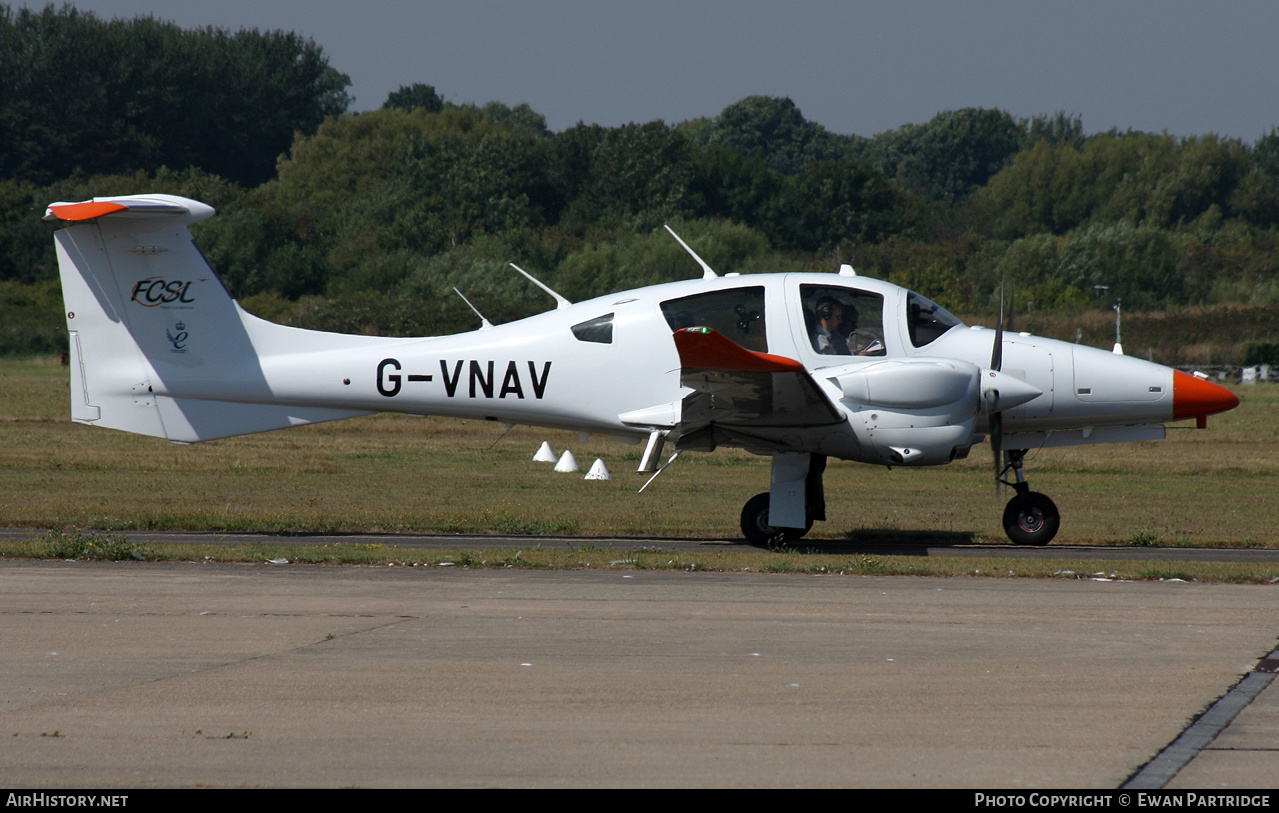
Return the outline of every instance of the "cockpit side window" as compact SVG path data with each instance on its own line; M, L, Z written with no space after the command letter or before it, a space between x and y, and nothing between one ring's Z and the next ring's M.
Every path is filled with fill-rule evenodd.
M612 344L614 313L607 314L572 326L571 331L579 341L606 344Z
M907 327L911 343L917 348L925 347L953 328L963 325L962 321L935 303L913 292L909 292L907 299Z
M703 293L663 302L660 308L672 331L690 327L709 327L745 348L757 352L768 352L764 313L765 294L763 287L755 286Z
M886 352L883 327L883 296L841 286L804 285L800 288L804 323L813 351L823 355L883 356Z

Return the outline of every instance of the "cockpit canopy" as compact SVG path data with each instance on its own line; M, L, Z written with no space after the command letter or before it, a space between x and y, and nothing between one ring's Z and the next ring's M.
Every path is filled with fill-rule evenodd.
M660 305L662 315L672 332L691 327L709 327L742 347L756 352L811 353L819 356L878 357L907 354L930 345L943 334L964 324L943 308L921 295L870 279L863 284L843 278L832 278L829 282L807 275L797 280L795 287L786 286L784 299L779 288L771 295L767 286L749 283L663 300ZM777 347L770 347L765 305L770 296L775 296L774 306L786 303L786 320L795 332ZM611 337L607 317L574 326L574 333L579 340L607 343ZM832 359L817 366L840 363Z

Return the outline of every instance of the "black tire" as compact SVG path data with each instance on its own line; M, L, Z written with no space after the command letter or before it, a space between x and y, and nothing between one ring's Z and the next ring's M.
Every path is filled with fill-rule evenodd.
M1039 492L1028 492L1014 496L1008 503L1003 514L1003 525L1008 536L1016 544L1041 546L1046 545L1055 537L1060 525L1060 516L1057 508L1050 498Z
M770 526L768 522L769 514L770 494L766 492L752 497L744 506L741 516L741 530L748 544L753 546L772 549L792 543L804 537L812 527L812 518L808 519L805 528L783 528Z

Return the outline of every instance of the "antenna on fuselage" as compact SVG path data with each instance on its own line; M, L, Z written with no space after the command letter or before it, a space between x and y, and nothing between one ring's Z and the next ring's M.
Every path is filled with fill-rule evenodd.
M703 268L703 279L715 279L719 277L710 266L668 225L663 226L695 260Z
M637 493L641 493L662 473L672 464L681 453L681 450L675 450L666 463L651 476L639 490Z
M1124 355L1123 351L1120 332L1121 314L1122 299L1117 299L1114 309L1116 313L1116 339L1112 353L1119 355Z
M516 426L512 423L506 423L504 426L504 430L488 449L491 450Z
M493 324L476 309L474 305L462 294L458 288L454 287L453 289L458 295L482 321L482 325L480 330L486 330L492 328Z
M557 309L564 309L570 307L573 303L544 284L527 272L513 263L509 263L511 267L551 296L557 301Z

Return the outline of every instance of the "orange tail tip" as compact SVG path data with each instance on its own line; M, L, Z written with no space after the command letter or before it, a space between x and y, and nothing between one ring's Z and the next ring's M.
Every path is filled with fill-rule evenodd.
M57 203L49 206L44 219L49 220L56 219L68 221L78 221L89 220L117 212L126 211L127 207L116 202L100 201L95 200L76 203Z
M1237 396L1226 388L1214 383L1180 371L1174 371L1173 380L1173 420L1193 418L1203 419L1210 415L1228 411L1238 406L1239 400Z

